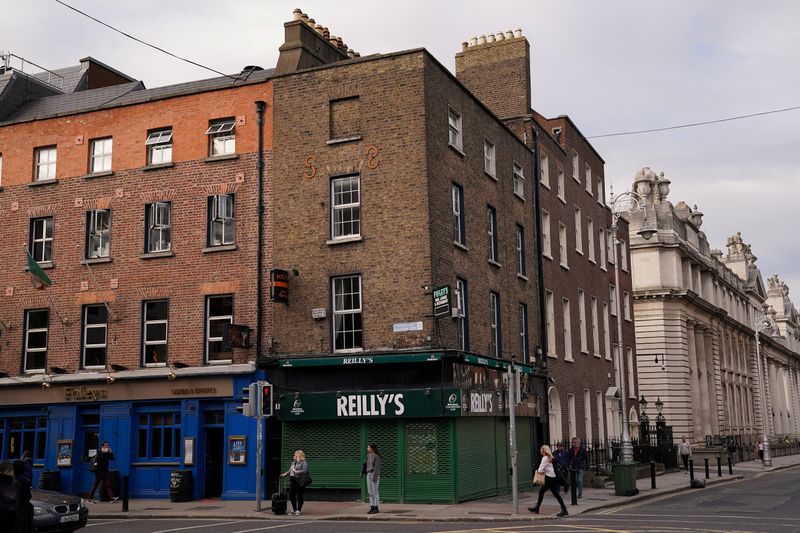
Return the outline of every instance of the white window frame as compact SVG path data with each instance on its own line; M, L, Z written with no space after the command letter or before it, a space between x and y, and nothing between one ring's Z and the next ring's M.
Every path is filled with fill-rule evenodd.
M37 263L47 263L52 262L53 258L54 224L54 217L48 216L31 219L31 234L30 253ZM41 253L37 255L36 250L37 243L41 243Z
M492 177L496 179L496 149L494 144L488 140L484 139L484 169L485 173Z
M145 144L147 148L147 165L153 165L167 164L172 163L173 131L170 127L166 129L156 130L149 132Z
M235 244L236 240L236 203L234 194L219 194L210 197L208 229L208 238L207 242L209 247L229 245ZM217 239L215 228L219 228L219 233L222 237Z
M363 350L363 321L362 306L363 302L362 279L360 274L332 277L331 283L332 306L334 318L332 325L332 337L333 351L339 353L359 352ZM352 347L345 343L340 349L336 345L340 334L353 336ZM351 279L351 287L356 288L355 292L343 293L344 286L339 283ZM353 299L347 295L356 295L358 300L358 306L344 306L345 299ZM353 317L354 329L343 329L343 322L347 316ZM362 342L357 346L355 338L358 333ZM355 328L356 322L360 325L360 329Z
M601 269L606 270L607 268L606 264L607 260L606 230L601 227L598 231L598 246L600 253L600 257L599 264Z
M590 304L591 320L593 351L593 355L598 358L601 357L600 348L599 325L597 298L592 295Z
M210 342L223 342L223 336L212 336L211 329L212 321L217 322L227 322L232 325L234 318L233 314L235 307L234 295L228 294L220 294L218 295L207 295L205 305L205 345L204 354L206 363L211 364L226 364L232 362L232 348L227 352L231 355L224 359L211 359ZM211 304L213 299L229 298L231 301L231 314L225 315L211 315Z
M628 291L623 291L623 305L624 319L627 321L631 321L631 317L630 296Z
M616 290L616 286L610 283L609 288L609 296L610 308L611 316L618 316L618 304L616 295L617 291Z
M235 154L236 152L236 145L235 118L227 118L211 121L209 128L205 132L209 139L209 156L212 157Z
M542 185L549 189L550 188L549 169L549 158L547 154L541 151L540 156L540 181Z
M466 246L466 225L464 208L465 206L464 192L462 186L452 182L451 191L453 218L454 242L462 246Z
M166 366L169 355L168 350L169 320L169 300L163 299L147 300L142 302L142 321L143 325L142 336L142 364L146 367L153 367ZM162 303L166 305L166 319L148 319L148 304L160 304ZM156 346L164 346L164 360L159 362L148 362L147 358L147 354L150 348ZM148 329L151 327L156 327L164 325L164 334L163 339L148 340Z
M577 435L576 428L576 406L575 395L571 393L567 393L568 427L568 435Z
M361 237L361 230L360 206L361 208L360 174L331 178L330 191L330 203L331 207L330 222L330 234L332 240L346 240ZM341 188L337 193L337 185L347 186L347 189ZM350 232L345 228L350 227Z
M41 181L48 180L56 178L57 152L57 146L44 146L35 149L35 160L36 164L35 173L35 181Z
M585 190L590 196L593 195L593 188L592 171L591 167L588 162L584 164L585 184Z
M575 247L575 251L580 254L583 254L582 222L582 213L580 208L576 205L574 208L574 215L575 237L576 244Z
M589 353L588 346L587 320L586 311L585 293L582 289L578 289L579 322L580 332L580 352L587 354Z
M466 280L460 278L456 278L456 307L458 312L457 323L457 337L458 349L465 351L469 349L468 310L468 284Z
M517 268L518 266L517 274L521 276L526 276L525 244L524 235L524 227L518 224L516 226L515 238L517 259Z
M603 393L600 391L596 391L595 396L596 410L596 414L598 421L598 439L607 439L610 437L606 431L606 426L604 423Z
M614 263L613 236L611 230L607 230L606 235L607 260L607 262L613 265Z
M585 429L584 436L585 438L584 442L591 443L593 439L592 417L591 398L591 394L589 389L584 389L584 421Z
M565 190L565 178L563 169L557 167L557 196L562 203L566 204Z
M105 368L108 358L108 310L104 304L91 304L83 306L83 334L81 350L81 354L82 368L86 369L99 368ZM86 355L87 349L102 349L104 354L104 360L102 365L91 365L87 364ZM88 321L89 310L93 308L102 309L105 313L106 321L101 323L94 323L90 324ZM90 330L103 330L103 342L97 343L89 344L88 339Z
M626 245L626 241L618 240L620 264L622 270L628 272L628 258Z
M568 268L568 253L567 234L567 230L565 225L561 222L559 222L559 238L560 260L560 265L565 268Z
M571 317L571 308L570 301L566 298L562 298L562 317L564 341L564 352L566 361L574 361L572 342Z
M603 177L598 176L596 180L597 186L597 201L600 206L604 205L604 192Z
M47 354L49 342L49 320L50 310L46 308L44 309L29 309L25 310L25 344L24 351L23 372L26 374L45 373L47 365ZM31 328L30 323L31 313L38 313L40 312L46 313L46 327L41 328ZM41 368L28 368L28 364L29 354L38 354L44 352L44 366ZM30 348L30 335L36 333L41 333L45 332L45 342L43 348Z
M588 258L590 262L596 263L595 249L594 232L594 224L592 218L587 218L587 226L588 248Z
M550 215L548 211L542 210L542 254L549 259L552 259L552 251L550 233L551 235L550 226Z
M626 355L626 365L628 389L629 393L629 398L636 398L635 378L633 349L630 347L625 347Z
M576 182L580 183L580 163L579 156L576 150L572 149L572 177Z
M528 313L527 304L523 303L519 303L518 307L519 319L520 352L522 361L525 362L529 361L530 352L529 354L528 321Z
M463 150L463 128L462 115L451 108L448 108L448 117L449 135L448 139L449 145L455 148L461 153Z
M0 187L2 187L3 179L3 155L4 154L0 153Z
M513 174L513 186L514 194L521 199L525 198L524 192L526 179L524 174L524 170L522 166L515 162L513 162L512 170Z
M487 205L487 232L489 256L489 260L496 263L499 262L499 245L496 210L492 205Z
M500 305L500 299L499 294L493 291L490 291L490 343L489 347L490 355L497 358L500 358L502 348L501 341Z
M148 204L147 210L148 214L147 221L147 242L146 253L168 252L171 251L172 234L171 217L171 202L155 202ZM168 239L162 238L166 234L168 235ZM154 239L153 236L157 234L158 238ZM167 246L162 246L163 242ZM164 218L168 219L165 222Z
M97 209L87 212L86 257L88 259L105 258L110 257L111 209Z
M604 332L603 330L604 340L605 358L608 360L612 360L611 344L610 329L610 325L609 304L606 302L602 302L603 322Z
M90 173L110 172L112 168L113 140L111 136L104 138L96 139L91 141L91 160Z
M546 319L548 356L556 358L557 356L556 335L554 311L554 297L552 291L546 290L545 292L546 312Z

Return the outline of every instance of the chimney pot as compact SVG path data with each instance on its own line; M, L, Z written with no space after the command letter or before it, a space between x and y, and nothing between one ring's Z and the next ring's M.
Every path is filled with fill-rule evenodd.
M518 28L514 33L514 36L518 38L521 37L522 37L522 30Z
M315 30L319 35L323 35L323 28L321 24L315 24L314 28Z
M355 56L356 58L360 58L361 56L362 55L358 52L355 52Z
M507 32L506 30L505 37L507 39L511 39L515 36L514 35L513 31L509 30Z
M331 37L329 30L327 27L323 27L323 32L322 34L325 39L330 39Z
M478 40L476 36L472 36L470 40L470 46L477 46Z
M469 45L468 42L462 42L462 51L466 51Z
M486 39L487 43L491 43L495 42L495 35L493 34L489 34Z
M487 40L487 39L485 35L481 35L478 39L478 43L479 45L483 45L486 44Z
M338 36L336 37L337 47L341 49L343 46L343 41L342 37ZM345 49L346 51L346 48Z
M496 34L496 41L503 41L505 38L505 36L503 32L500 32Z
M301 17L301 19L304 23L308 24L309 22L309 18L307 14L303 13Z
M299 8L295 8L293 11L293 20L300 20L302 17L303 13L301 9Z
M353 58L355 57L355 53L353 49L348 49L347 52L348 57L352 59Z

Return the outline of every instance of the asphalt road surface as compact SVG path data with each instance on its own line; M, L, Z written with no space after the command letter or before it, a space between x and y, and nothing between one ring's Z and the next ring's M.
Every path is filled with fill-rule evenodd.
M84 533L249 533L279 531L326 533L541 533L754 533L800 533L800 485L796 482L800 467L758 475L753 478L645 501L624 506L562 519L510 522L421 523L372 521L316 521L299 518L280 520L192 520L188 519L114 520L91 520Z

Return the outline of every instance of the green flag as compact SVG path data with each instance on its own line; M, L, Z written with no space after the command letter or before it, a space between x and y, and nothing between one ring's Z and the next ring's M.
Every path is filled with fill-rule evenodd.
M52 285L52 282L45 272L33 258L29 252L28 255L28 269L33 287L39 290L42 290L46 287Z

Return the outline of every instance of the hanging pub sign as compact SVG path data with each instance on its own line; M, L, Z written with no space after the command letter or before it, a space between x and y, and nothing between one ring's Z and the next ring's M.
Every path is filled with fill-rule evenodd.
M276 302L283 303L288 305L289 301L289 274L288 270L274 269L270 271L270 280L271 284L270 293L270 297L271 301Z
M434 288L432 293L433 301L433 313L434 317L451 316L451 289L449 285Z
M244 325L239 325L227 323L223 327L223 345L225 346L239 348L249 348L250 346L251 328Z

